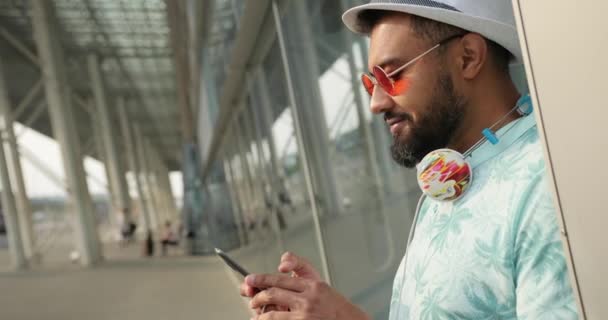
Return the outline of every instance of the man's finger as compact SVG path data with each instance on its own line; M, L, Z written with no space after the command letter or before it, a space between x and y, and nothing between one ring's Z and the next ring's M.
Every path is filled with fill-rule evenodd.
M287 320L291 319L290 317L291 313L290 312L278 311L272 311L257 316L252 319L259 320Z
M261 308L267 305L281 306L289 308L292 308L298 303L299 299L298 293L288 290L273 287L256 294L250 302L250 306L252 309Z
M300 277L304 277L309 279L321 281L322 280L320 275L310 263L305 259L294 254L290 252L287 252L282 255L280 264L278 268L279 272L286 273L294 272L296 276Z
M307 282L311 280L290 277L290 276L278 274L273 275L271 274L259 274L255 275L250 275L245 278L245 283L252 287L261 289L274 287L293 291L298 292L303 292L307 287Z
M248 297L252 297L259 291L254 288L243 282L240 286L240 292L241 296Z

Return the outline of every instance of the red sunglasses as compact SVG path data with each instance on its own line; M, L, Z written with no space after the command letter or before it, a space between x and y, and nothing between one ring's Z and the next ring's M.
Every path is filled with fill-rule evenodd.
M376 85L379 85L385 92L391 96L396 96L404 94L410 88L410 79L405 77L400 78L395 80L394 77L410 65L412 65L431 52L452 40L463 36L465 35L454 35L443 40L434 46L406 63L397 69L388 74L379 66L375 66L372 71L372 74L365 73L361 75L361 80L364 87L369 95L372 96Z

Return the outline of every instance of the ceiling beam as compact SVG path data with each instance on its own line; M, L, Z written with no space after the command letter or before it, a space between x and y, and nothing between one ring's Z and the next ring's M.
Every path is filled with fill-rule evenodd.
M169 23L171 44L176 72L176 83L178 103L180 112L180 117L181 129L184 142L190 143L195 141L194 128L194 121L189 92L190 86L190 81L188 51L189 46L188 29L186 23L185 9L180 1L165 0L167 11L167 18Z
M0 28L0 35L19 52L31 62L31 63L39 68L40 66L40 62L36 54L26 45L16 37L9 32L9 31L4 28Z

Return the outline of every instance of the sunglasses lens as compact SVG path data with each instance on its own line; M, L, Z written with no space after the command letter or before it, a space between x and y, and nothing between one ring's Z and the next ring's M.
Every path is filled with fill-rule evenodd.
M377 82L382 88L386 92L390 94L393 90L393 84L391 80L390 80L385 72L380 67L376 66L373 70L374 77L375 77Z
M361 77L361 80L363 85L367 92L370 96L374 93L373 92L375 85L373 81L367 74L363 74Z
M396 96L401 95L406 93L410 86L410 80L404 77L400 79L393 82L392 91L388 93L392 96Z
M378 83L389 95L394 96L402 95L409 89L410 85L410 81L407 77L402 77L397 80L391 80L388 76L384 70L379 67L375 67L373 71L375 77Z

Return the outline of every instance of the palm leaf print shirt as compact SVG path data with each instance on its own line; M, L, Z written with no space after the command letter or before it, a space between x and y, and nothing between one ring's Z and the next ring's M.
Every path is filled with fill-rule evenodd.
M541 145L533 116L528 116L512 122L498 131L499 142L496 146L486 142L471 154L469 161L473 169L473 182L462 198L452 202L441 202L426 198L422 205L411 245L398 270L394 281L389 320L422 319L518 319L541 320L578 319L577 309L569 280L556 212L549 186Z

